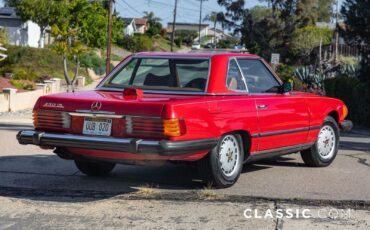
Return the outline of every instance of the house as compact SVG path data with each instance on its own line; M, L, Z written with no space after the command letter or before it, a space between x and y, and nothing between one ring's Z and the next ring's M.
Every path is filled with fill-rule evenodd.
M148 30L149 26L147 20L148 19L140 18L122 18L122 19L124 23L124 35L131 36L135 34L143 34Z
M134 21L135 19L136 29L136 33L143 34L148 30L149 26L147 19L143 18L135 18Z
M122 20L124 23L124 35L127 36L131 36L135 33L136 29L136 26L134 18L122 18Z
M199 24L197 23L182 23L180 22L175 24L175 31L179 31L182 30L199 32ZM201 37L207 36L208 34L209 28L209 24L201 24L201 31L200 33ZM168 34L172 34L172 31L173 23L168 23L167 26L167 32ZM194 39L196 40L200 39L198 38Z
M8 39L10 44L14 45L23 46L35 47L39 47L39 44L38 44L40 36L40 27L35 23L29 20L27 21L22 20L16 13L14 8L10 7L2 7L0 10L0 28L4 28L6 30ZM43 44L40 46L42 47L45 45Z
M209 28L208 33L208 35L216 38L216 42L219 42L221 40L231 40L235 39L234 37L226 33L221 29L217 28Z

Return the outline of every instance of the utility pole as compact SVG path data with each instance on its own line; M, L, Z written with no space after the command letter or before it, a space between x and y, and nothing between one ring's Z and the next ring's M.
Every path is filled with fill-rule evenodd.
M199 43L201 46L201 29L202 15L202 11L203 1L209 1L207 0L197 0L200 1L200 9L199 24Z
M339 4L338 0L336 2L336 21L335 38L335 45L334 58L334 62L337 63L338 58L338 54L339 38L339 26L338 22L339 18Z
M115 0L109 0L108 11L108 21L107 38L107 44L106 69L106 74L108 74L110 73L111 55L111 51L112 33L112 9L113 1Z
M175 36L175 30L176 18L177 8L177 4L178 0L175 0L174 13L172 28L171 41L171 52L173 52L173 48Z

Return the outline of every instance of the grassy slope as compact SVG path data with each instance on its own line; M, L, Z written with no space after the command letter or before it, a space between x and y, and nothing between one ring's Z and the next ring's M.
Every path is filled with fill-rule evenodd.
M171 42L168 40L162 37L158 36L159 37L153 37L153 46L155 51L170 51L171 46ZM174 46L174 50L175 52L181 49L182 48L177 47L175 43Z
M35 81L41 77L47 76L51 78L59 78L64 79L63 68L63 61L61 56L52 50L47 48L41 49L26 47L12 46L8 46L8 51L7 52L8 58L2 62L0 62L0 74L2 75L7 72L12 72L15 79L25 79ZM75 68L75 64L68 60L68 65L70 76L74 76L73 72ZM83 68L79 71L81 75L85 75Z

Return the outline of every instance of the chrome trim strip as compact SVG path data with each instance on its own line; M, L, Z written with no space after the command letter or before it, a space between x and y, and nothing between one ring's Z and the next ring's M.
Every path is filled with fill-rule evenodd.
M71 112L67 113L71 116L86 117L94 117L111 118L123 118L126 116L124 115L115 115L115 113L113 112L107 112L103 111L97 112L93 112L86 110L76 110L76 112Z
M116 112L108 111L101 111L85 110L75 110L75 112L80 113L84 113L99 114L107 114L114 115L115 113Z
M269 149L260 151L252 152L249 156L244 162L251 162L263 159L289 154L297 152L310 148L314 143L304 143L306 144L301 144L290 146L283 147L279 148Z
M289 134L299 132L308 131L312 130L319 129L322 127L320 126L311 126L309 127L299 128L283 130L267 132L251 134L252 139L253 138L260 137L265 137L277 135Z

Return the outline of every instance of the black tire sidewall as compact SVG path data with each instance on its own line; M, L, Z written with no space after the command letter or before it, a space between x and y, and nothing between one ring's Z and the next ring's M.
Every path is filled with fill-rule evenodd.
M317 143L318 141L318 137L317 139L314 146L313 147L314 149L313 154L314 152L314 157L317 162L320 166L325 166L329 165L333 162L336 157L338 151L339 143L339 129L336 121L331 117L327 117L324 122L321 128L325 126L329 126L333 128L335 135L335 141L334 152L333 156L329 159L324 159L320 156Z
M243 148L241 136L238 134L226 134L221 137L219 142L217 146L211 151L210 156L210 160L212 171L213 176L217 183L218 184L225 186L230 186L234 184L237 180L240 175L243 166L244 154L244 150ZM221 143L227 135L231 135L235 137L240 151L239 159L237 167L238 167L234 174L230 176L226 176L223 172L221 168L221 163L220 165L219 159L220 153L219 155Z

